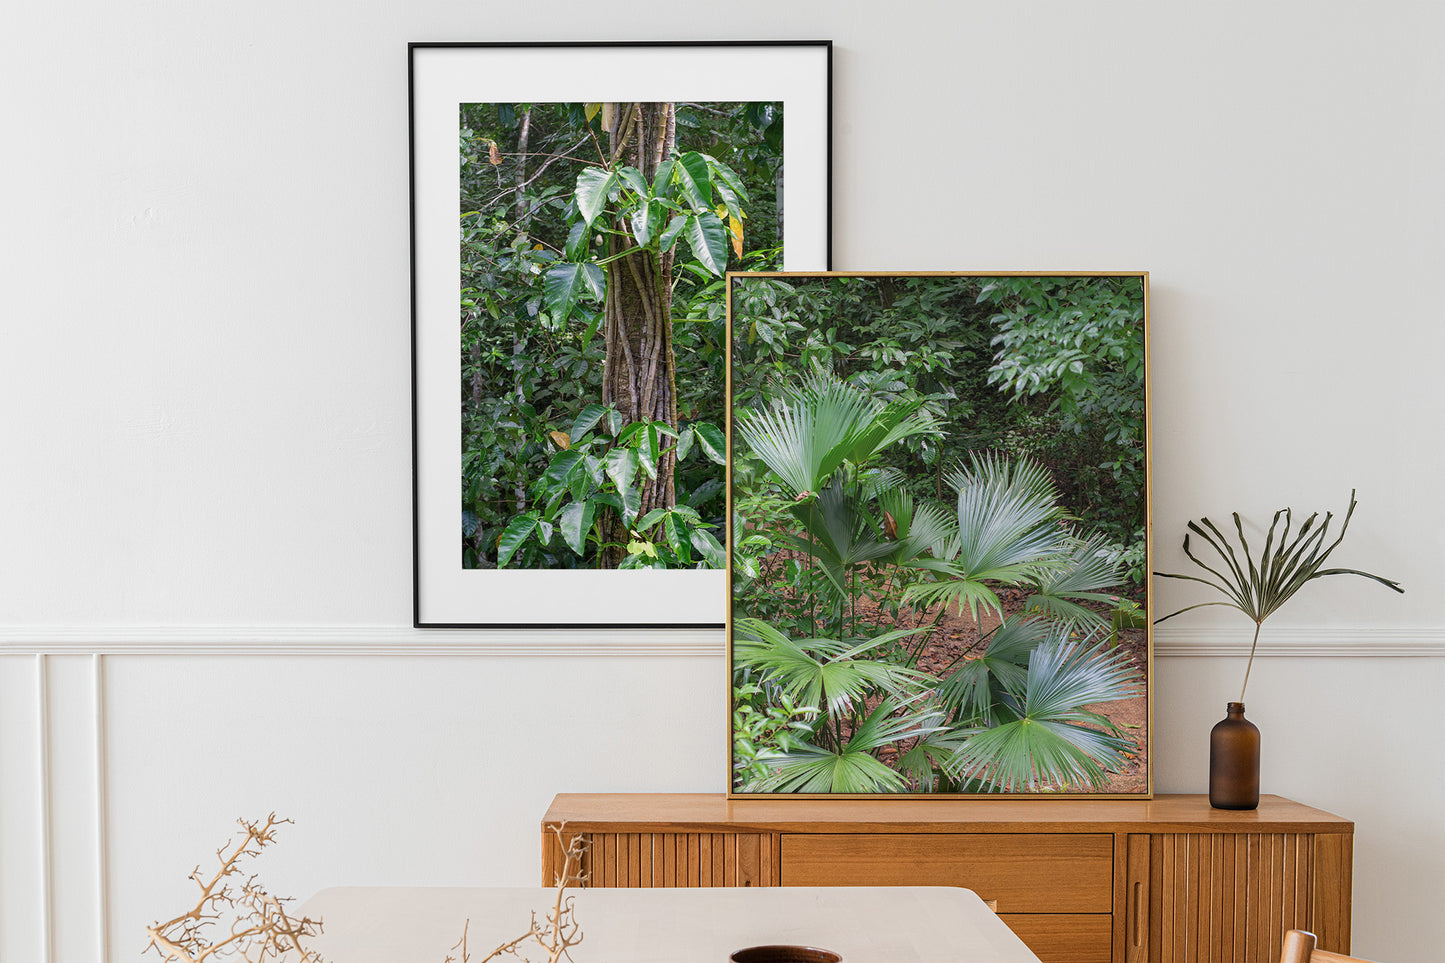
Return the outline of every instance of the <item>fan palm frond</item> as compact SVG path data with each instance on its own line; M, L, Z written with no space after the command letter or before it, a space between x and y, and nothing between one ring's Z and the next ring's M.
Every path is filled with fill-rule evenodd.
M735 665L757 670L762 680L778 686L800 705L823 706L831 716L847 712L871 693L880 690L902 696L911 695L932 681L922 673L881 660L869 659L865 654L899 639L915 634L923 629L894 630L852 645L838 640L816 638L796 641L762 620L738 619L733 649Z
M935 581L913 585L905 590L905 597L925 604L944 603L967 609L976 620L980 607L1002 615L1002 605L988 582L1015 584L1035 582L1064 566L1067 540L1062 525L1065 513L1057 503L1057 493L1045 469L1026 459L1010 460L995 454L973 455L969 468L955 468L945 478L957 493L957 549L944 558L918 559L908 565L935 573Z
M975 577L987 577L982 573L1005 570L1040 559L1056 557L1063 549L1063 534L1060 524L1066 514L1057 501L1059 496L1046 469L1030 459L1010 459L991 453L972 456L969 469L955 469L945 477L957 493L957 511L961 544L956 563Z
M912 435L939 432L932 416L919 411L922 402L879 402L863 390L825 371L815 371L799 383L784 387L768 408L740 412L735 423L740 437L797 498L818 493L826 482L845 462L861 467L885 447Z
M960 662L943 676L937 691L938 700L955 720L976 720L987 726L996 723L995 708L1002 704L1001 695L1009 694L1020 701L1026 689L1027 669L1031 653L1040 645L1050 640L1061 642L1067 635L1067 630L1052 626L1044 620L1011 615L990 635L983 655Z
M1072 641L1052 641L1037 646L1030 658L1018 717L974 733L946 764L947 772L958 778L982 778L1000 792L1035 791L1085 785L1096 790L1104 784L1108 773L1121 767L1130 744L1105 717L1086 709L1090 705L1138 695L1139 675L1120 652L1110 653L1101 646Z
M1401 594L1404 590L1398 582L1363 571L1343 568L1322 568L1332 552L1341 544L1357 505L1356 492L1352 490L1348 509L1335 541L1325 544L1334 514L1328 511L1317 527L1318 511L1308 517L1291 540L1290 535L1293 519L1292 509L1286 508L1275 511L1257 561L1252 555L1239 513L1231 513L1239 544L1239 553L1216 524L1206 517L1188 523L1182 547L1187 557L1210 577L1154 572L1157 577L1198 582L1223 595L1225 599L1192 604L1154 620L1158 623L1199 607L1222 605L1242 611L1256 626L1240 698L1242 702L1263 621L1285 604L1308 582L1321 577L1349 574L1369 578ZM1201 560L1190 547L1190 533L1199 536L1219 558L1213 565ZM1284 523L1276 544L1276 530L1282 519Z
M892 523L891 549L885 556L892 564L901 565L930 553L936 558L946 551L951 541L956 541L957 526L955 517L940 506L930 502L916 503L914 497L906 489L900 487L884 490L878 494L878 507Z
M1081 601L1110 602L1110 596L1100 590L1119 585L1123 575L1118 561L1108 550L1108 541L1103 535L1096 535L1088 539L1073 539L1069 545L1065 563L1058 569L1042 573L1035 586L1034 593L1025 603L1026 610L1039 612L1057 619L1075 629L1093 630L1103 626L1108 621L1104 616L1077 603Z
M767 409L756 409L739 413L735 423L740 437L797 498L817 493L824 483L843 463L858 425L875 409L868 398L835 378L815 373L804 385L803 390L781 393Z
M929 793L942 791L943 764L959 751L972 731L959 728L950 729L945 724L945 709L932 700L920 720L921 730L912 743L898 755L895 767L906 779L915 792Z
M841 750L835 751L817 746L803 746L768 760L775 773L754 783L753 791L788 793L868 793L901 792L907 789L905 778L873 754L883 746L914 736L927 734L924 719L913 713L898 714L903 707L898 700L884 699L856 728Z

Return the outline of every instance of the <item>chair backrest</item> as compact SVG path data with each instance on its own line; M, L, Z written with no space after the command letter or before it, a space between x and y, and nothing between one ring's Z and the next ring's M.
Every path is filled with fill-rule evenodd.
M1316 937L1310 932L1299 930L1290 930L1285 934L1279 963L1370 963L1360 958L1316 949Z

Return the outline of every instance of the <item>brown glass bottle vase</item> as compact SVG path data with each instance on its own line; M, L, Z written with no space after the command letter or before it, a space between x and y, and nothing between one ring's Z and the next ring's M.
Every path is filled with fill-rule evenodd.
M1213 727L1210 738L1210 764L1209 797L1212 808L1231 810L1252 810L1257 808L1259 799L1260 755L1260 733L1256 726L1244 717L1244 703L1231 701L1227 706L1227 716Z

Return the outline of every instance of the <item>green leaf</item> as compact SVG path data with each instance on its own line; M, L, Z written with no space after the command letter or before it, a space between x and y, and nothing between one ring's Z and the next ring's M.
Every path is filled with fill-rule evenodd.
M922 716L911 712L897 718L902 703L895 699L885 699L859 723L845 745L837 751L806 744L799 745L768 760L768 768L772 772L749 788L763 791L817 793L867 793L902 792L907 788L903 777L876 757L874 753L883 746L909 738L919 739L932 733Z
M633 526L635 530L640 532L648 529L668 514L669 510L665 508L658 508L648 513L643 517Z
M646 541L635 540L628 543L627 550L628 554L632 556L643 556L654 559L657 558L657 551L654 545L650 542Z
M513 518L505 528L498 541L498 568L504 568L513 555L533 532L539 521L536 513L527 513Z
M696 259L715 275L722 276L726 269L727 259L727 237L726 230L716 214L709 212L689 217L685 226L685 235Z
M542 477L545 490L549 496L568 486L570 478L584 458L586 453L576 449L569 449L556 453Z
M730 214L735 218L742 219L743 213L742 205L749 203L749 197L741 180L731 168L708 155L703 154L708 163L713 185L721 196Z
M646 428L649 422L641 421L629 423L621 432L616 435L616 444L634 447L641 442L635 440Z
M720 478L714 477L704 481L685 495L687 505L701 506L721 493L723 489L723 483Z
M570 436L575 445L583 436L597 424L608 410L608 406L594 403L585 406L579 413L573 424Z
M598 265L590 263L575 264L566 262L549 269L544 278L544 292L549 308L559 322L565 321L572 311L580 297L585 293L589 293L599 300L603 297L603 273Z
M648 197L651 193L650 188L645 178L639 170L629 166L625 166L616 171L622 183L635 192L642 198Z
M668 510L693 524L702 524L701 518L697 511L691 507L685 504L679 504Z
M593 525L597 504L589 500L571 502L561 511L560 526L564 542L579 556L584 555L587 536Z
M618 174L614 171L608 171L592 166L578 175L575 198L578 210L590 227L604 209L611 193L616 190L619 183Z
M694 208L705 210L712 208L712 194L709 167L705 156L695 152L688 152L677 158L676 171L684 197Z
M665 198L670 195L673 168L675 164L674 160L669 158L658 165L654 178L651 197Z
M692 428L703 451L710 460L719 465L726 465L726 440L724 434L717 426L704 422L698 422Z
M595 336L599 330L604 319L602 314L598 313L593 315L589 321L583 334L581 346L583 351L586 352Z
M954 776L987 778L1000 792L1021 792L1084 785L1098 792L1110 771L1117 771L1131 743L1116 732L1102 731L1097 726L1108 721L1086 707L1138 695L1139 676L1126 655L1080 641L1060 638L1041 643L1030 656L1018 717L975 733L945 765Z
M665 253L671 249L679 236L686 227L690 218L683 216L674 216L658 240L659 253Z
M605 276L601 267L594 263L585 263L580 266L582 270L583 280L589 291L596 300L601 301L605 299Z
M684 565L691 565L691 546L688 526L677 512L669 512L664 521L663 526L668 545Z
M636 449L643 467L651 478L657 478L657 465L660 453L660 443L656 425L649 424L645 427Z
M606 461L606 472L615 485L622 500L622 509L625 521L635 516L640 507L641 495L633 483L640 464L637 452L629 448L616 448L608 453Z
M877 658L873 650L885 647L893 641L928 630L923 628L898 630L850 644L846 641L818 638L795 640L762 620L745 618L736 621L733 645L735 665L756 669L761 678L779 685L801 703L823 707L830 713L850 712L880 688L898 695L909 694L934 681L931 677Z
M602 485L605 475L601 459L587 453L584 461L584 465L587 476L591 481L594 487L599 487Z
M698 551L712 568L721 569L725 567L726 561L724 548L711 533L701 529L694 529L691 533L691 541L693 548Z
M610 492L600 492L592 497L590 500L599 506L607 506L620 513L624 510L621 499L614 493Z
M682 429L680 433L676 447L676 460L680 463L685 460L692 448L694 440L695 433L693 428L690 426Z
M633 211L630 220L633 235L639 246L646 247L662 225L666 216L666 209L661 203L655 200L648 200Z
M564 255L567 261L574 262L582 261L587 255L591 234L589 225L585 221L577 220L571 226L564 249Z

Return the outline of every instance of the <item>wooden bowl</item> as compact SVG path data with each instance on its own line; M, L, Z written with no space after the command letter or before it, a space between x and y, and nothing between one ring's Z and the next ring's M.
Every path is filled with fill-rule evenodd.
M841 963L842 957L833 951L814 947L793 945L761 945L738 950L730 955L729 960L733 963Z

